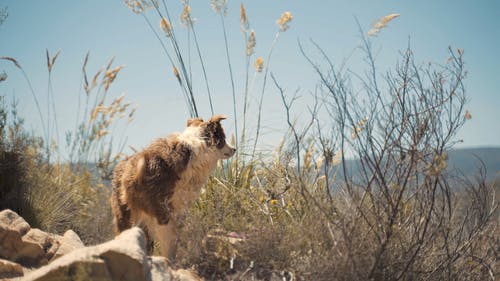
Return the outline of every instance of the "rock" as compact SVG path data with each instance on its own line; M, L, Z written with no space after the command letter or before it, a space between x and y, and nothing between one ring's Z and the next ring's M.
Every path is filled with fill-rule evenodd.
M18 277L23 275L23 269L21 265L16 263L1 259L0 260L0 278L9 278Z
M153 256L148 258L149 269L149 273L148 280L151 281L202 281L202 279L192 272L188 270L181 269L177 270L172 270L168 265L167 259L163 257Z
M11 229L3 225L0 225L0 258L7 258L5 259L13 260L16 256L17 251L20 247L19 245L22 243L21 238L22 237L19 232Z
M51 261L69 253L75 250L80 249L85 247L79 236L72 230L67 230L64 234L58 241L59 245L52 257Z
M51 281L56 280L60 281L87 280L109 281L114 280L108 270L105 261L97 257L87 256L85 258L73 259L63 257L50 264L39 269L31 272L25 275L22 280Z
M21 243L18 248L16 260L19 260L22 264L31 265L43 265L48 263L48 260L46 256L47 251L50 249L55 242L51 235L38 229L34 228L29 230L21 239Z
M60 241L62 240L62 236L54 234L50 234L51 238L53 242L51 246L46 250L46 258L49 262L53 260L56 253L59 249L60 245Z
M149 275L147 278L150 281L171 281L173 278L170 272L170 269L167 262L166 258L162 257L157 257L153 256L148 258Z
M0 279L21 277L21 280L34 281L63 280L90 280L171 281L197 281L202 280L191 271L180 269L174 271L164 257L146 257L146 240L144 232L138 226L125 231L111 241L91 247L85 247L77 234L70 229L62 236L51 234L29 226L25 220L10 210L5 210L0 213ZM231 238L223 242L234 243ZM216 248L220 243L213 243Z
M31 228L22 238L22 240L25 241L39 244L43 249L49 249L52 244L54 240L52 236L51 235L36 228Z
M184 269L181 269L173 271L172 270L173 280L178 281L201 281L203 280L194 273L192 271Z
M30 241L22 241L19 245L19 249L16 256L11 259L20 263L24 265L30 266L34 266L47 264L47 260L45 257L45 253L42 248L38 243Z
M29 224L21 217L14 212L10 210L4 210L0 212L0 257L12 260L16 258L18 250L21 248L22 240L22 236L28 232L30 228Z
M137 226L122 233L113 240L103 244L94 247L100 257L106 261L111 274L117 280L145 280L146 274L146 241L144 232Z
M18 262L26 266L38 266L46 264L55 256L59 257L72 251L79 248L83 248L84 246L77 234L71 230L67 231L64 236L50 234L35 228L30 228L29 224L21 217L11 210L4 210L0 212L0 258L4 258L9 260ZM60 249L61 242L63 247Z
M138 227L127 230L111 241L95 246L75 250L70 253L55 260L50 264L32 272L26 275L23 280L109 280L146 280L148 270L145 253L145 238L144 233Z
M10 229L17 232L22 236L27 233L30 229L30 225L21 217L16 213L11 210L7 209L6 210L2 210L0 213L0 226L6 226Z
M23 265L36 266L47 263L46 253L52 246L55 242L52 236L36 228L32 229L24 219L14 212L10 210L4 210L0 212L0 257L23 264Z

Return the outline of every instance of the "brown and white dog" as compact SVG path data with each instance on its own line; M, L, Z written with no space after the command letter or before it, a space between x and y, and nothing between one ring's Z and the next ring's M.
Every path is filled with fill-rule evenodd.
M201 188L206 182L211 171L216 167L218 160L230 158L237 151L233 147L226 143L224 131L220 122L227 117L220 115L215 115L205 122L200 118L188 119L187 128L181 133L175 133L165 138L155 140L148 147L120 162L114 170L111 203L114 220L115 235L133 226L138 226L145 230L149 237L158 242L160 247L160 253L171 261L175 258L177 234L176 229L176 219L198 195Z

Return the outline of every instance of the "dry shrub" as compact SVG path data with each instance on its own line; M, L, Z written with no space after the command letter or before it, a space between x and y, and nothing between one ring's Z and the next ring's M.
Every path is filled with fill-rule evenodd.
M119 160L124 143L123 134L121 139L114 141L112 135L126 123L132 122L136 109L131 109L131 103L124 101L124 96L111 98L110 88L122 67L112 67L113 58L89 79L87 68L89 53L84 60L82 70L82 85L85 96L78 98L77 128L66 133L66 151L62 152L59 142L58 120L55 113L56 105L52 88L52 73L59 51L51 58L47 50L47 65L49 73L47 100L50 109L46 116L43 115L29 78L18 61L7 57L1 57L15 64L24 76L32 92L42 123L43 138L36 137L23 128L23 121L17 114L15 102L10 115L2 97L0 108L0 208L10 208L17 212L27 220L32 227L40 228L45 231L61 234L68 229L74 229L86 244L96 244L112 238L111 214L109 200L110 191L108 182L115 164ZM57 130L47 130L53 126Z
M387 84L380 86L368 39L364 39L364 54L369 65L366 77L335 69L332 63L320 49L329 70L325 72L310 60L319 77L321 93L315 93L315 104L309 107L312 118L301 129L291 120L292 106L297 97L289 97L272 76L281 95L289 127L288 141L282 145L273 158L246 165L243 158L235 159L220 168L188 215L181 233L182 244L179 263L185 266L196 265L199 272L208 279L265 280L276 277L291 276L299 280L494 280L497 273L498 233L498 202L493 184L487 183L481 174L474 180L464 178L447 169L447 152L456 142L454 136L468 118L464 85L465 73L462 51L451 51L447 66L420 66L415 63L410 48L402 53L402 61L382 78ZM353 88L352 80L361 80L361 89ZM207 237L217 237L219 244L207 243ZM344 156L348 152L358 160L348 162ZM328 121L318 117L328 113Z
M398 211L396 222L390 229L392 233L382 254L379 239L387 230L383 228L389 217L384 212L361 214L360 209L373 210L373 204L363 196L365 190L361 187L356 187L349 193L344 185L333 193L333 202L327 197L322 181L309 182L306 188L310 194L306 197L302 194L298 177L291 176L289 189L282 193L287 186L279 186L279 182L290 175L289 165L276 166L276 161L272 170L254 165L251 183L256 184L260 181L273 182L274 186L255 186L242 187L227 181L228 175L219 174L217 179L213 177L199 199L186 215L180 233L180 243L177 263L184 267L195 267L200 274L209 280L267 280L273 276L293 276L299 280L368 280L371 272L374 280L394 280L399 276L403 280L420 280L425 277L431 280L485 280L494 274L495 258L498 247L498 222L490 217L481 218L480 209L486 210L470 192L482 192L491 203L493 192L490 186L471 186L455 191L451 203L454 210L446 224L439 213L440 206L429 220L428 233L422 241L417 241L416 232L423 223L415 210L423 203L419 197L408 198ZM410 265L406 266L414 247L421 247ZM371 270L376 261L382 265L373 274ZM323 210L331 210L333 204L335 209L327 216ZM276 172L289 169L287 173Z
M9 208L23 216L31 226L50 232L61 234L69 229L75 230L86 244L101 242L112 237L110 222L110 208L107 202L108 190L101 185L96 177L87 170L82 168L77 169L68 164L48 163L42 140L32 136L25 132L22 119L18 117L14 106L11 114L7 113L6 105L2 103L0 107L1 114L0 143L0 188L1 192L0 205L2 209Z

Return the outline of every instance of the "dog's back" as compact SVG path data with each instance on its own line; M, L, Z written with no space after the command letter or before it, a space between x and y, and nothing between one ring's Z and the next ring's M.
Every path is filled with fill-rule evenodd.
M112 208L115 215L115 232L119 233L135 224L139 224L138 219L142 212L157 219L159 224L164 224L168 223L173 208L169 202L174 192L176 183L187 166L189 162L192 152L188 146L180 141L176 135L172 135L166 138L157 140L144 150L120 162L115 169L113 179L113 185Z

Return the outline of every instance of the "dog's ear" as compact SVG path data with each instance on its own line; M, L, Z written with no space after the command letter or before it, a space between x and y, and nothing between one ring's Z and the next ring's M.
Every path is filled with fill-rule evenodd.
M187 127L194 126L199 126L202 122L203 124L203 119L201 118L192 118L187 120Z
M209 122L215 122L213 123L220 122L222 120L223 120L228 118L224 115L223 115L217 114L219 115L215 115L210 118Z

